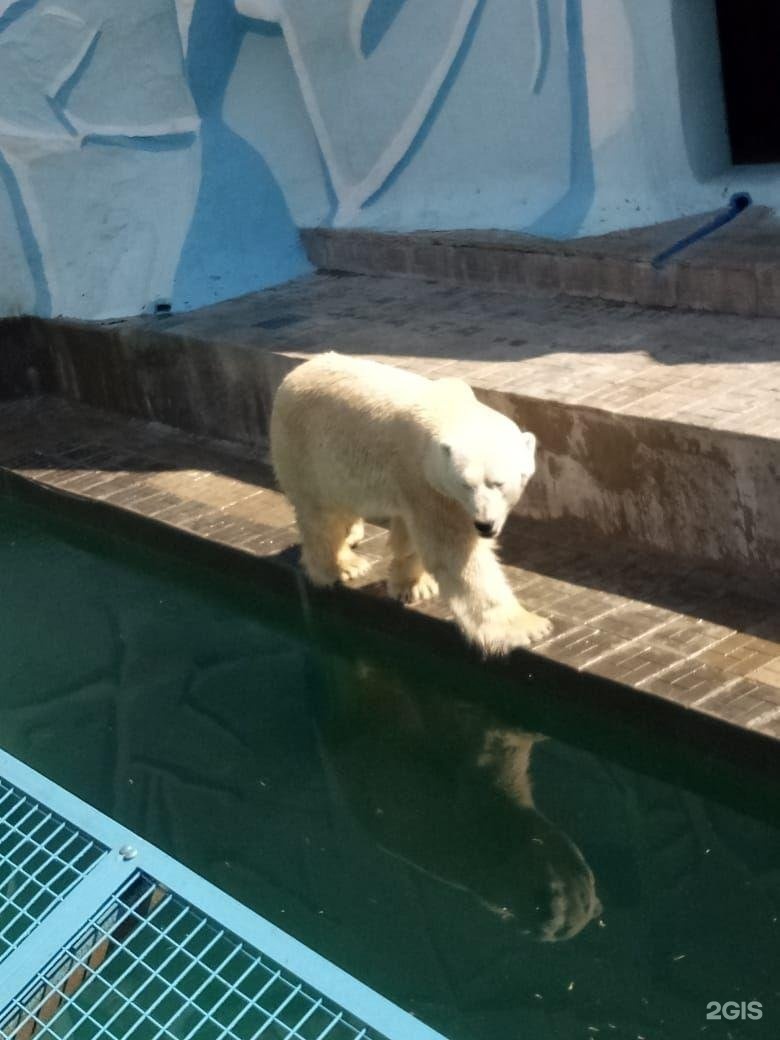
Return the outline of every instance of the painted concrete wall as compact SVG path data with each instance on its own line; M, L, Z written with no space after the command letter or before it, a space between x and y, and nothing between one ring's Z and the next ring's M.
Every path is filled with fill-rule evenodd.
M386 229L501 227L563 238L646 224L716 207L735 190L748 190L757 202L780 207L780 170L730 166L712 0L318 0L0 0L0 313L68 314L93 318L133 313L167 300L187 309L286 279L307 270L295 227L328 224Z
M222 118L222 103L244 35L266 29L241 18L225 0L0 0L0 314L27 313L105 318L153 309L157 301L172 301L177 308L197 306L292 277L307 267L287 204L261 153L231 131Z
M717 207L735 191L748 191L762 205L780 206L780 168L731 166L723 99L714 0L430 0L329 0L326 20L319 0L234 0L243 13L281 26L281 39L245 38L225 116L236 131L266 154L299 222L392 229L499 227L564 238L653 223ZM245 109L247 69L269 62L272 52L289 84L283 126L276 108L258 119ZM304 160L319 145L322 164ZM288 147L295 126L296 147Z

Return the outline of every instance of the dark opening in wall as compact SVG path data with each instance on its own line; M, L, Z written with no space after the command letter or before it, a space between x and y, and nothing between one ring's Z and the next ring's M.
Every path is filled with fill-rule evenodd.
M780 162L780 23L780 0L717 0L718 27L732 158L735 164Z

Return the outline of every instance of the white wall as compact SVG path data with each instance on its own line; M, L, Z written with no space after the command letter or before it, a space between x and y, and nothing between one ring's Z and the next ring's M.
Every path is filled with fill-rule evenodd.
M290 278L308 269L295 226L325 224L398 230L499 227L555 237L581 236L660 221L716 208L738 189L765 206L780 207L779 167L732 167L726 131L713 0L131 0L0 0L0 313L66 314L94 318L133 313L170 299L176 308L191 308Z
M657 222L718 207L735 191L748 191L761 205L780 206L780 167L732 167L723 102L714 0L425 0L330 0L326 20L318 0L236 0L243 13L279 24L283 34L272 39L246 38L228 94L227 118L233 128L266 156L299 224L329 223L390 229L489 227L521 229L554 237L580 236ZM257 98L273 98L271 106L252 106L253 81ZM372 26L382 39L366 40Z

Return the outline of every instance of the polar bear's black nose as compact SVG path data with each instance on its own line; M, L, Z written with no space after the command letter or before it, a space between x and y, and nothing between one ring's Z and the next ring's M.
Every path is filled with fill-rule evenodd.
M475 522L475 527L481 537L492 537L494 533L494 524L487 522Z

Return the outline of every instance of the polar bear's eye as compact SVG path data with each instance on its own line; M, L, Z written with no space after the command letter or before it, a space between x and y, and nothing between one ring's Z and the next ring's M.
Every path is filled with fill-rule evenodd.
M504 482L498 481L486 481L486 486L490 489L500 490L505 486Z

